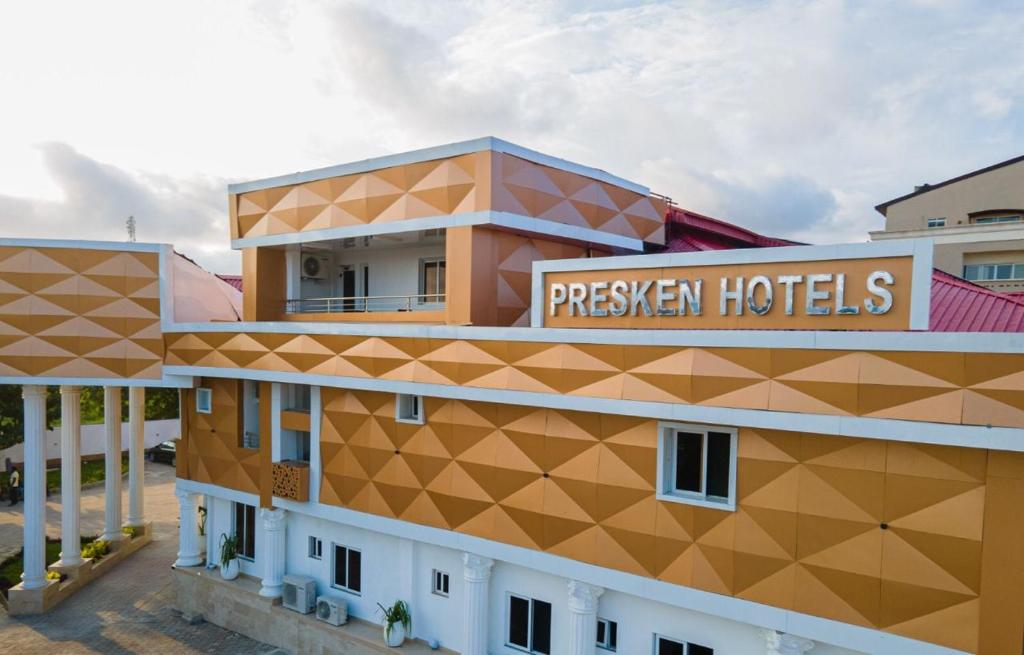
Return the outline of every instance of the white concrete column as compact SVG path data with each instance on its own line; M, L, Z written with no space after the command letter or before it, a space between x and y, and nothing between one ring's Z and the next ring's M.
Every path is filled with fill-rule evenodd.
M464 568L463 572L465 593L463 620L463 646L462 655L487 655L488 635L489 582L494 560L470 553L463 553Z
M22 484L24 492L24 571L22 575L22 586L26 589L38 589L46 586L45 551L45 517L46 451L45 444L46 422L46 387L41 385L24 385L23 390L24 412L24 461L22 475Z
M321 460L320 445L321 423L322 419L321 388L315 385L310 387L310 409L311 417L309 474L310 478L309 502L314 505L319 502L319 491L322 465Z
M189 567L201 565L202 561L200 554L196 504L199 494L183 489L176 489L175 494L179 502L179 548L174 567Z
M125 525L134 526L141 526L145 524L144 509L144 488L145 412L145 387L129 387L129 494L128 512Z
M285 252L286 280L286 289L287 299L299 299L301 296L301 248L299 244L287 244Z
M121 531L122 520L121 495L121 444L122 440L121 411L121 387L104 387L105 458L105 521L102 539L106 541L115 541L121 539L123 535Z
M81 387L64 385L60 387L61 401L61 526L62 548L60 562L63 566L74 566L82 564L80 534L80 498L81 484L80 439L81 430L80 407Z
M282 595L283 579L285 572L286 550L286 510L274 508L261 508L260 513L263 523L263 548L260 556L263 561L264 574L262 580L262 585L259 591L259 596L275 598Z
M605 592L603 588L574 580L568 581L569 631L568 655L593 655L595 649L597 626L597 616L600 596Z
M814 641L774 630L766 630L764 634L766 639L766 655L801 655L813 649L816 644Z

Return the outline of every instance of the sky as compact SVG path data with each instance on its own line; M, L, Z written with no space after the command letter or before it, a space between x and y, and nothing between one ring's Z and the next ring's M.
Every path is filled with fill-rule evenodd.
M229 247L226 184L489 135L620 175L673 198L678 205L773 235L817 243L863 241L884 222L873 207L926 181L932 183L1024 153L1024 3L923 0L899 2L536 2L256 1L94 2L5 2L0 21L0 236L126 240L125 220L135 216L138 241L168 242L216 273L239 272L241 255Z

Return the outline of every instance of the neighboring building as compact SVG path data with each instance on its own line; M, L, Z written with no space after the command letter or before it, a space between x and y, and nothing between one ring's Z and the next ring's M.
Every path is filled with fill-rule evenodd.
M1024 529L1017 517L1024 500L1024 358L1019 343L1024 303L933 271L928 241L769 248L791 244L678 208L639 184L489 138L229 187L233 246L243 250L242 320L183 321L160 302L161 359L145 370L150 377L182 388L182 438L176 447L181 526L175 576L178 609L294 652L383 653L376 606L406 599L413 615L411 653L425 652L430 639L461 655L566 654L690 655L1019 654L1024 646ZM43 320L26 339L29 357L0 355L1 382L31 385L77 383L35 340L52 323ZM353 621L339 628L281 607L295 576L309 577L314 594L344 601ZM64 260L63 245L34 242L17 272L0 253L0 278L48 297L49 269L33 263ZM242 576L226 582L215 572L221 535L238 535ZM38 489L25 503L41 511L45 498ZM205 508L205 538L197 532L199 506ZM30 578L38 585L42 567L34 559ZM33 554L43 542L35 525Z
M1016 158L938 183L921 185L914 192L878 205L876 209L886 217L885 230L871 233L872 240L929 237L935 241L935 266L941 270L999 291L1024 291L1024 156Z

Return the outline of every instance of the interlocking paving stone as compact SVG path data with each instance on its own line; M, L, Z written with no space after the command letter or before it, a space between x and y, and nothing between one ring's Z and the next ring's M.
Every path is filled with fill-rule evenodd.
M151 654L283 655L283 651L205 622L189 625L174 608L174 591L170 568L177 551L177 501L174 495L174 467L146 462L145 513L156 529L154 541L45 615L11 619L0 609L0 651L28 655L102 653L106 655ZM22 537L21 505L10 509L3 502L0 506L0 552L20 549ZM82 534L98 533L102 527L104 506L103 489L102 485L82 491ZM47 502L47 534L54 537L60 536L60 496L55 494ZM128 507L125 492L124 511Z

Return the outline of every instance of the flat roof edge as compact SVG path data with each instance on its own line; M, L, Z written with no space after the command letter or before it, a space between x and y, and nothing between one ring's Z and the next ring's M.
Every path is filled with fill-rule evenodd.
M488 150L509 154L539 164L578 174L633 191L642 195L650 195L649 188L596 168L583 165L532 150L492 136L480 138L365 159L353 162L228 185L228 193L236 194L315 181L328 178L361 173L397 166L452 157Z

